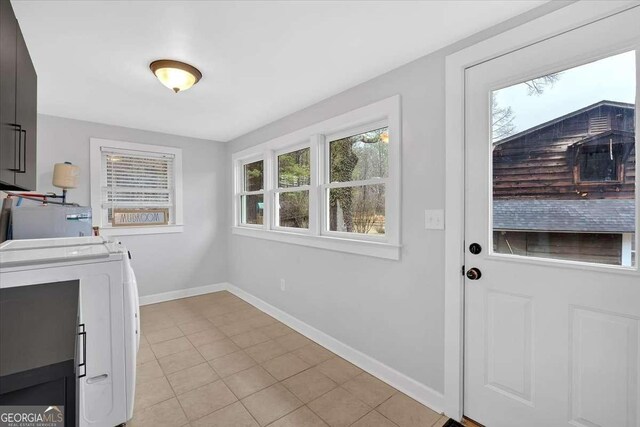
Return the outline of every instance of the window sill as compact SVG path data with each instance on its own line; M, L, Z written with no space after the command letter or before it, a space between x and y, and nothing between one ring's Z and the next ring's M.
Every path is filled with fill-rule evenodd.
M173 233L179 233L183 232L184 225L159 225L155 226L138 226L116 227L100 227L100 235L109 237L110 236L140 235L162 234Z
M238 226L233 226L231 232L235 235L257 238L323 249L342 252L387 259L396 260L400 260L400 254L401 246L385 243L325 236L316 236L308 235L292 232L258 229Z

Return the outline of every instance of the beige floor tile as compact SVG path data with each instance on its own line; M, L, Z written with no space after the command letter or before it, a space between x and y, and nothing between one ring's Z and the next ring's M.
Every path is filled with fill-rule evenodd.
M201 418L230 404L237 400L235 396L221 380L203 386L178 396L181 405L189 420L195 420Z
M253 330L253 325L249 321L249 319L247 319L220 326L219 325L219 329L228 336L232 336L247 332Z
M158 361L166 376L167 375L198 365L205 362L205 360L195 348L191 348L191 349L160 358Z
M249 319L249 323L255 328L258 328L270 325L275 323L277 320L270 316L264 313L261 313L255 316L254 316Z
M144 335L140 333L139 347L142 348L150 348L149 342L148 341Z
M352 427L397 427L397 425L386 418L382 415L376 411L372 411L366 415L353 424L352 423Z
M431 427L443 427L444 425L449 419L447 416L443 416Z
M294 332L292 329L280 322L275 323L270 325L259 329L264 333L271 338L274 339Z
M165 376L157 360L155 359L138 366L136 372L136 384L141 384L150 380L156 379Z
M175 393L179 395L215 381L219 379L217 375L207 363L202 363L202 364L191 367L168 375L167 378Z
M162 329L165 329L170 327L175 326L175 322L168 316L163 314L160 317L149 319L144 316L141 316L141 330L146 336L151 332Z
M189 335L198 332L211 328L214 326L211 322L206 319L202 319L194 321L180 324L178 326L185 335Z
M256 362L242 350L237 352L228 354L224 356L208 361L218 375L223 378L254 366Z
M160 342L178 338L184 335L181 329L180 330L177 326L173 326L165 329L161 329L147 333L145 336L147 340L150 344L155 344Z
M292 352L310 365L313 366L335 357L335 354L321 346L315 343L311 343Z
M207 320L209 320L214 326L219 327L233 323L233 321L231 321L227 318L225 314L216 314L218 315L213 315L207 316Z
M291 351L298 349L312 343L312 341L297 332L295 332L276 338L276 342L277 342L288 350Z
M170 313L171 317L177 325L203 320L204 318L200 313L193 311L183 311L176 313Z
M239 399L246 397L271 385L277 382L266 370L259 366L252 366L254 367L233 374L225 378L224 381Z
M243 404L258 422L261 426L265 426L270 423L280 418L296 409L303 404L281 384L275 384L270 387L253 394L242 400Z
M309 369L287 379L281 383L286 387L303 402L307 403L317 398L331 390L337 387L337 384L318 370Z
M401 393L397 393L377 408L380 413L401 427L430 427L439 420L441 414L439 414Z
M330 359L318 365L315 369L319 369L320 371L339 384L341 384L362 373L363 371L354 365L341 358L338 357Z
M205 344L197 347L198 350L202 355L205 359L210 360L223 356L230 353L236 352L241 349L236 345L230 339L226 338L226 339Z
M165 377L161 377L136 385L136 391L135 404L138 409L144 409L151 406L174 397L174 393L169 383Z
M357 376L343 384L343 387L365 403L373 407L374 407L382 403L396 393L395 389L380 380L365 372Z
M156 359L155 355L151 349L150 347L143 347L141 346L137 354L137 360L136 358L137 364L138 366L148 362Z
M174 339L170 340L161 342L156 344L151 344L151 348L158 359L173 354L188 350L193 348L192 344L189 341L186 337L181 337Z
M269 425L269 427L327 427L326 423L308 408L304 406L289 414Z
M191 427L258 427L258 424L240 402L236 402L212 413L202 418L191 423Z
M309 408L313 411L332 427L345 427L350 425L359 419L370 411L370 407L342 388L337 388L318 398L308 404Z
M301 359L292 353L288 353L267 361L263 363L263 367L273 376L280 381L292 376L309 368L309 365Z
M261 332L256 330L252 330L247 332L230 337L232 341L241 348L245 348L271 340L268 336Z
M288 351L274 340L270 340L244 349L246 353L250 355L256 362L261 363L265 362L276 357L287 353Z
M130 427L173 427L185 425L188 421L177 399L173 398L165 401L135 412L134 417L131 421L126 424Z
M226 335L212 325L209 328L187 335L187 337L192 344L197 347L209 343L219 341L223 339L227 338Z

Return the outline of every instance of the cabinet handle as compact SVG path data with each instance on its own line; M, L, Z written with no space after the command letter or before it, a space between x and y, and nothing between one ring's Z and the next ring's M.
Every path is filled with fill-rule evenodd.
M17 133L18 131L18 166L16 169L16 162L15 153L14 155L14 159L13 166L15 167L8 169L11 171L19 173L21 172L21 164L20 164L22 157L22 129L21 125L12 123L8 126L12 126ZM14 149L15 147L15 139L14 141Z
M25 149L20 150L20 151L22 155L22 164L21 164L19 159L19 169L16 173L25 173L27 172L26 168L27 154L27 130L21 128L20 130L21 134L24 133L24 139L20 138L19 139L23 142L24 148ZM21 166L24 165L24 168Z
M86 353L87 337L86 333L85 324L80 324L79 326L82 330L77 334L83 338L83 347L82 345L83 352L83 356L82 363L78 364L78 368L83 367L84 367L84 373L78 376L78 378L81 378L86 377L87 368L86 365Z
M103 374L89 378L86 380L88 384L91 384L105 380L108 378L108 374Z

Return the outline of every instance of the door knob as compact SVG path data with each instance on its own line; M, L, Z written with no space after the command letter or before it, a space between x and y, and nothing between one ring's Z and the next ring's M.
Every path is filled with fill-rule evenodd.
M476 280L480 279L482 275L481 271L477 268L474 267L474 268L469 269L466 273L467 278L471 280Z

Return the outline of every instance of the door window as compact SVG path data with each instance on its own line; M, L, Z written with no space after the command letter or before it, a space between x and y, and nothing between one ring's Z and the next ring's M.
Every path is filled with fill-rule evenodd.
M493 253L567 260L632 267L636 262L635 179L636 175L635 110L636 105L635 52L630 51L566 70L545 75L491 92L491 133L493 176Z

